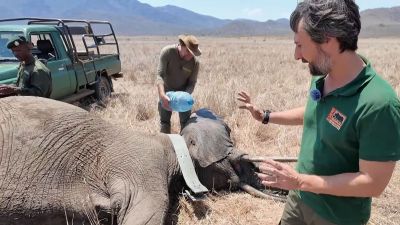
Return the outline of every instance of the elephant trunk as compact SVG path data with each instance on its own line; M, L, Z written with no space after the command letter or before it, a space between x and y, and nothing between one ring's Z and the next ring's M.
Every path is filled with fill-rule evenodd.
M282 157L278 156L266 157L254 156L244 155L242 158L242 160L250 162L263 162L265 160L272 160L280 162L297 162L297 157Z
M281 162L296 162L298 158L292 157L270 157L250 156L246 154L241 154L239 150L234 150L232 155L229 158L232 165L236 172L240 178L239 188L248 193L256 197L267 199L272 199L280 201L284 201L286 198L279 194L277 194L278 190L271 189L265 192L259 190L265 190L266 188L261 182L255 172L259 172L258 168L258 164L262 162L267 159L273 160Z
M234 149L231 154L228 158L239 179L238 187L241 188L241 184L239 183L244 183L257 188L258 189L264 188L263 187L256 173L258 170L257 166L254 163L244 159L247 155L242 153L241 151L235 148Z
M282 202L286 201L284 200L287 198L280 195L274 195L269 193L265 193L255 188L248 184L244 183L241 182L239 185L240 189L241 189L246 192L253 196L265 199L270 199Z

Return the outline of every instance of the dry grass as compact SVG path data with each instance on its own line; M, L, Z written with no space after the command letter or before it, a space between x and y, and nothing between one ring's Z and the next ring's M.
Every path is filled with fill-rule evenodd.
M249 113L239 110L235 98L238 91L247 90L257 105L274 110L282 110L300 106L305 103L310 77L307 67L293 59L293 40L281 40L277 38L250 37L242 38L222 38L200 37L203 54L201 58L201 69L194 95L196 101L195 108L208 107L222 116L232 129L232 137L238 147L252 154L267 155L280 155L297 156L301 135L301 127L289 127L273 125L264 126L252 119ZM120 124L127 124L133 129L154 133L158 132L157 93L154 84L156 69L160 49L167 44L176 43L176 37L121 37L119 40L122 52L124 79L114 82L116 92L107 109L97 113L107 120ZM181 204L182 209L179 218L179 224L277 224L283 209L283 204L271 201L258 199L242 193L232 193L227 195L213 196L200 205L192 205L182 199ZM376 68L394 87L397 93L400 94L400 64L398 60L400 45L400 39L366 39L360 41L360 53L368 57ZM400 224L400 170L398 166L390 183L382 197L374 200L370 224ZM178 117L173 114L173 132L178 132Z

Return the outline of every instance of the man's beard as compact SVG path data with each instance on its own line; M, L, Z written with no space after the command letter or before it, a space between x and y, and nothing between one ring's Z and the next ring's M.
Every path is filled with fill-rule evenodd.
M327 54L323 51L320 49L318 50L317 61L314 63L309 63L309 67L310 73L312 76L324 76L328 74L330 72L331 68L332 65L331 60Z

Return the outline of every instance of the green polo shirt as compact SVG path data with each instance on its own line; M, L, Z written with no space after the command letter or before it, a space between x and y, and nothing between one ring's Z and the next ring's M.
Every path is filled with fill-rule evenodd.
M367 60L363 58L366 66L358 76L350 83L328 94L318 101L308 98L304 119L303 136L297 169L300 173L327 176L345 173L359 172L359 160L376 161L396 161L400 159L400 102L392 87L377 74ZM299 191L298 193L304 203L308 205L322 217L334 223L342 225L365 224L370 217L371 205L371 198L351 197L342 197ZM317 77L312 80L311 90L317 89L323 90L324 77Z

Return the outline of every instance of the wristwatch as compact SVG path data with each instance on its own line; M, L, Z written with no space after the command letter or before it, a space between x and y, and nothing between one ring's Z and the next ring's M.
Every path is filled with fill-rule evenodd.
M262 123L264 124L268 124L270 116L271 111L269 110L264 110L263 113L264 111Z

